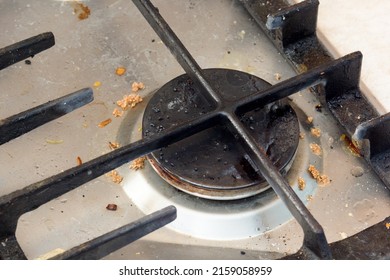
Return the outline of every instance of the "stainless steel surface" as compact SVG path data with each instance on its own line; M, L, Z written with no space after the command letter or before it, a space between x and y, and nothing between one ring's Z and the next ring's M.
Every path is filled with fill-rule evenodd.
M24 135L0 147L0 196L77 165L77 156L86 161L109 151L108 141L117 141L123 144L139 139L141 135L140 128L143 110L150 95L169 80L184 72L130 1L85 1L92 14L86 19L80 20L74 12L75 1L0 1L0 25L3 29L0 43L2 47L46 31L52 31L56 39L56 45L31 59L31 66L22 62L0 71L0 119L4 118L100 81L102 86L94 87L95 100L90 104ZM342 239L382 220L390 214L390 194L362 159L352 154L340 138L343 133L327 111L317 112L314 107L318 103L310 92L301 92L292 96L293 106L301 108L301 127L305 137L300 144L300 152L288 176L289 183L297 190L297 176L303 177L307 183L305 191L296 190L322 226L329 242ZM166 206L170 203L178 205L178 224L181 220L181 212L199 208L204 203L172 189L147 165L144 170L133 171L126 165L117 170L125 178L122 184L114 184L106 175L80 187L21 217L17 231L17 237L28 258L35 258L57 248L68 249L150 213L154 207ZM242 70L263 78L272 84L278 83L276 76L286 79L295 74L237 1L152 1L202 68L221 67ZM149 259L170 258L275 258L287 253L293 253L299 248L302 240L302 231L282 204L269 216L277 221L269 224L251 225L232 241L221 232L216 233L222 240L217 241L215 237L199 238L193 231L177 232L176 224L160 230L112 254L107 258L145 258ZM112 115L116 102L131 91L133 81L141 81L147 87L139 92L145 101L118 119ZM309 164L313 164L330 177L331 184L319 188L306 170ZM244 205L235 206L232 213L221 213L221 207L207 204L207 209L212 209L224 219L238 219L257 209L241 211ZM319 140L311 136L304 115L314 117L313 125L321 129L322 135ZM308 145L316 140L324 150L322 156L313 156ZM125 75L117 76L114 71L119 65L127 68ZM118 204L118 211L107 211L105 206L110 203ZM112 117L112 123L100 129L98 123ZM198 224L196 229L202 231L203 224ZM251 222L258 219L253 215ZM313 198L307 202L308 195Z

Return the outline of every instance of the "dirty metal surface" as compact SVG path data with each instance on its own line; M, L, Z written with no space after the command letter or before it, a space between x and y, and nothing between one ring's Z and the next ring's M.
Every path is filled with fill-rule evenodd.
M171 183L179 188L186 185L187 192L190 187L203 189L203 197L209 197L215 199L235 199L247 197L261 192L269 188L264 179L257 174L248 154L237 143L237 137L231 134L228 127L221 125L217 125L151 154L155 164L159 165L163 172L168 173L175 178ZM278 101L244 114L239 117L259 146L263 148L272 161L282 174L286 174L297 149L299 138L299 130L298 119L290 106L282 105L283 101ZM144 114L143 129L144 136L158 135L162 131L178 125L195 117L206 113L208 106L203 100L201 92L187 75L183 75L169 82L156 92L148 103ZM223 69L205 69L204 73L206 78L210 80L214 89L222 94L221 98L234 102L244 96L258 92L271 86L266 82L252 75L238 71ZM232 191L230 196L228 190Z

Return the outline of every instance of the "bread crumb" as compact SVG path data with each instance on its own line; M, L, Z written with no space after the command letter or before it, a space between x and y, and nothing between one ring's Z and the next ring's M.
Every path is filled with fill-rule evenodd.
M305 137L305 135L302 131L299 135L300 140L301 139L304 139Z
M312 143L309 145L311 150L315 155L320 156L322 154L322 150L320 146L318 144Z
M115 142L109 142L109 148L113 150L114 150L120 147L119 143Z
M299 177L298 180L298 186L299 190L304 190L306 185L306 184L303 178Z
M385 225L388 230L390 230L390 223L386 223Z
M76 159L77 164L79 167L82 163L82 159L78 156Z
M122 182L123 178L123 177L119 175L119 173L115 170L112 171L108 173L107 172L107 177L110 177L111 178L113 182L118 184Z
M330 183L330 180L328 176L320 173L313 165L309 165L309 166L308 170L311 175L314 179L316 179L317 184L321 185L325 185Z
M117 205L115 204L108 204L106 207L106 209L112 211L116 211L117 209Z
M102 128L106 126L113 121L109 118L110 119L107 119L99 123L98 126L100 128Z
M118 67L115 72L117 74L115 75L121 76L126 72L126 68L122 67Z
M318 128L311 128L311 134L316 137L319 138L321 135L321 130Z
M132 92L136 92L141 89L144 89L145 87L143 83L141 82L133 82L132 87Z
M94 85L92 86L96 88L101 86L101 82L100 81L96 81L92 84Z
M145 162L146 158L145 157L141 157L139 158L138 158L133 161L132 162L129 167L130 167L130 169L136 170L143 169L145 166Z
M313 196L312 195L308 195L307 197L307 201L311 201L313 198Z
M316 180L319 185L326 185L330 183L330 180L328 176L323 174L319 176Z
M129 108L133 108L139 103L143 101L142 97L141 97L137 94L130 94L124 96L123 99L119 100L116 102L118 106L122 108L123 110L127 110Z
M123 111L119 110L120 109L115 108L112 113L115 117L121 117L123 115Z
M281 74L279 73L275 73L274 76L277 81L280 81L281 79Z
M314 119L312 118L314 117L309 116L307 119L307 121L310 125L312 123Z

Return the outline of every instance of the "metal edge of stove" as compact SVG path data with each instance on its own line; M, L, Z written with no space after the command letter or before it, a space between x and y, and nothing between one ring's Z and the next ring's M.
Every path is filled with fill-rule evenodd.
M292 5L285 0L268 1L264 0L240 0L248 12L294 69L297 73L301 73L334 59L321 43L316 34L318 10L320 4L318 0L308 0ZM357 83L341 90L335 88L325 91L323 85L315 86L310 89L318 98L323 106L327 106L334 116L346 131L365 159L385 185L390 190L389 156L390 144L389 138L390 132L387 128L390 124L390 113L381 116L360 90L359 85L362 57L354 66L343 70L352 74ZM389 218L355 235L344 240L330 244L335 258L343 258L364 259L371 258L389 259L390 245L384 246L379 241L383 239L386 232L384 225ZM312 259L311 253L302 248L299 252L285 259ZM369 250L365 248L369 240L371 244ZM324 87L333 87L328 84Z

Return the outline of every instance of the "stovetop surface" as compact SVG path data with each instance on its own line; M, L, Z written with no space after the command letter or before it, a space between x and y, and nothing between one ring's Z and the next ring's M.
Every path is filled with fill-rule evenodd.
M0 158L3 166L0 170L0 196L77 165L77 157L87 161L110 151L107 143L117 141L122 145L140 139L142 114L148 99L159 87L184 72L157 36L130 1L84 1L92 12L87 19L80 20L74 10L77 5L70 1L0 1L0 22L3 29L0 46L5 46L48 30L55 34L56 45L31 59L31 66L21 62L0 71L0 118L4 118L85 87L93 87L95 100L86 106L0 146ZM318 102L310 92L301 92L291 96L291 103L301 111L301 128L306 137L300 143L300 154L288 177L290 184L296 188L298 175L304 177L308 184L306 191L297 191L324 229L329 242L346 238L382 220L390 214L390 193L363 160L349 151L341 137L343 132L327 110L316 111L315 106ZM35 258L57 248L68 249L143 216L168 202L165 197L175 197L171 202L181 205L188 199L195 205L205 205L212 208L208 201L196 200L175 190L163 194L141 184L157 185L169 188L147 164L144 170L132 171L125 165L117 170L125 178L121 184L116 184L104 175L22 216L17 229L17 237L28 258ZM174 6L161 0L153 2L202 68L229 68L251 73L273 84L296 75L246 12L238 1L177 1ZM112 254L106 258L154 259L209 258L277 258L296 251L302 243L302 231L294 219L276 229L232 240L215 241L201 238L167 228L161 229ZM131 92L131 84L135 81L143 82L146 88L138 92L145 100L118 119L111 114L116 107L115 102ZM305 121L307 116L313 117L313 123L321 129L323 135L318 140L323 150L322 157L313 156L309 148L312 137ZM319 188L306 171L309 163L315 164L332 179L329 185ZM145 207L137 198L145 190L152 196ZM120 66L127 68L123 76L115 75L115 69ZM108 203L118 204L118 211L105 210ZM98 124L109 118L113 119L109 125L99 129ZM92 86L97 81L102 82L99 87ZM282 217L288 210L280 208Z

